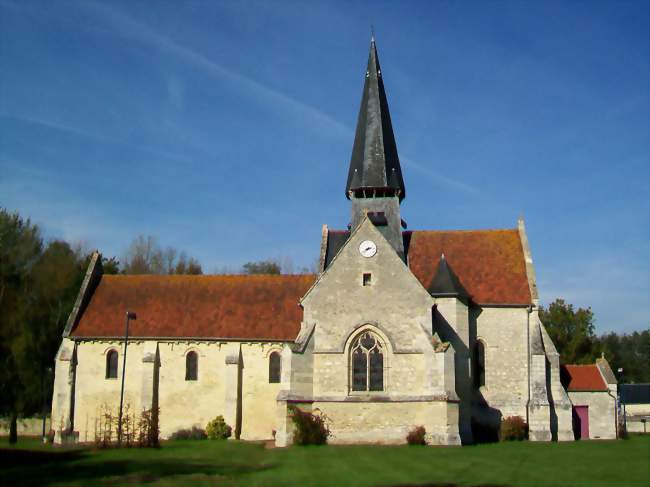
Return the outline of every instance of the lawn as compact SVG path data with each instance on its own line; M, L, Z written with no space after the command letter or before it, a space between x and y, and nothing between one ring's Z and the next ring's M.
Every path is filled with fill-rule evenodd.
M228 441L169 441L158 450L146 449L96 450L85 448L59 448L42 445L36 440L21 440L16 447L9 447L6 438L0 440L0 485L70 486L75 485L129 485L146 484L154 486L189 485L196 487L203 485L293 485L310 486L348 485L371 486L381 485L496 486L610 486L615 485L648 486L650 477L650 435L617 441L588 441L556 444L518 442L461 447L356 446L293 447L282 449L267 449L259 444Z

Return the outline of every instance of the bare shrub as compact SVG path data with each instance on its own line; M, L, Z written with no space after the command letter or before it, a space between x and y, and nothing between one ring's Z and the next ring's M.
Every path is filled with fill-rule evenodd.
M321 445L326 444L331 433L327 424L328 418L324 415L318 415L302 411L296 407L291 407L292 420L296 428L294 435L294 443L298 445Z
M426 445L426 441L425 437L426 433L424 426L417 426L412 429L407 435L406 440L409 445Z
M519 441L527 439L528 435L528 426L524 419L520 416L510 416L501 421L499 437L501 441Z

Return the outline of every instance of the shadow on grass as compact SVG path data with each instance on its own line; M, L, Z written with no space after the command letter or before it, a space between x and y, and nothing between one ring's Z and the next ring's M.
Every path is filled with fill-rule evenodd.
M195 476L199 475L234 478L244 474L266 470L274 467L274 465L247 465L232 463L221 463L217 461L208 463L166 459L156 460L114 460L104 461L85 450L67 451L58 452L0 449L0 484L9 485L46 486L56 482L111 483L125 483L142 484L156 481L166 477Z
M423 484L399 484L393 487L459 487L459 484L447 483L427 483ZM507 487L506 485L496 484L479 484L469 487Z

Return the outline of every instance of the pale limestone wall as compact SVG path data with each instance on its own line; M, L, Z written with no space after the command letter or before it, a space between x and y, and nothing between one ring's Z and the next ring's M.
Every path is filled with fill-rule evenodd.
M412 274L390 244L366 218L351 236L336 258L303 300L305 326L315 326L312 337L313 351L308 349L302 359L291 363L305 368L304 377L312 376L311 397L304 397L309 388L299 381L294 382L283 396L315 400L310 407L329 417L333 442L379 442L404 443L408 432L415 426L424 425L433 443L458 444L458 404L447 399L457 400L454 381L454 348L449 346L446 352L435 353L432 344L432 313L433 299ZM355 337L365 329L371 330L382 342L384 353L384 391L363 393L350 390L349 348ZM370 239L378 246L375 257L366 258L359 254L359 243ZM288 424L276 444L283 445L290 442L291 429ZM362 286L363 273L371 273L372 285ZM283 402L279 401L279 423L286 417Z
M589 433L590 439L616 439L616 400L606 392L573 392L569 391L569 397L574 406L588 406L589 424Z
M96 424L99 429L99 421L102 409L106 406L117 416L119 409L121 380L122 374L123 346L117 341L107 341L103 342L85 342L77 344L77 360L75 393L74 430L79 432L79 442L94 441ZM127 371L124 394L124 405L130 407L131 412L139 412L141 408L141 385L143 342L130 342L127 350ZM106 354L111 350L117 350L119 359L118 364L118 379L105 379L106 363Z
M650 432L650 404L630 404L625 406L626 421L627 431L634 433L646 433ZM639 420L642 415L647 419L645 424Z
M332 432L329 443L336 444L363 443L405 444L407 434L416 426L424 426L427 432L427 439L429 444L459 444L457 425L458 421L458 413L457 404L440 401L400 402L313 402L312 411L326 415Z
M225 379L225 365L226 345L218 342L161 342L159 346L160 367L159 372L160 433L162 438L166 438L177 430L194 426L205 428L208 422L218 415L224 415ZM191 351L198 353L198 381L185 381L186 354Z
M268 356L271 352L276 351L282 353L282 344L243 343L241 347L243 364L242 375L242 427L241 438L247 440L265 440L273 438L273 431L277 431L276 398L282 387L281 383L270 384L268 380L269 368ZM283 370L287 364L282 363Z
M315 353L331 352L342 353L347 341L355 329L368 323L373 324L383 331L395 353L412 352L421 353L431 334L431 311L433 299L417 280L396 253L392 247L367 218L352 235L330 266L304 298L303 302L305 323L316 323L315 336ZM360 242L370 239L377 243L377 254L370 258L361 257L358 249ZM371 273L372 285L362 286L362 273ZM315 388L319 387L320 377L315 377ZM315 369L316 374L328 372Z
M424 370L424 353L431 353L431 309L434 301L408 269L392 247L370 222L366 219L354 233L327 270L303 300L304 322L316 324L314 333L313 392L315 398L322 396L347 396L349 391L348 360L348 351L350 343L364 327L370 326L381 339L385 350L385 392L394 395L405 394L416 395L430 392L433 386L424 379L428 376ZM377 246L377 254L370 258L361 257L358 248L363 240L373 240ZM372 275L372 285L362 286L362 276L365 272Z
M64 338L55 357L54 380L51 417L52 419L52 427L55 431L55 440L57 443L62 441L60 432L69 428L71 424L71 420L70 413L72 405L74 388L74 374L75 344L71 339Z
M455 349L455 390L461 401L459 407L460 432L463 443L471 443L473 439L471 427L471 419L472 411L471 404L473 391L471 357L470 348L473 341L470 337L469 320L469 309L466 303L455 297L436 297L435 301L437 312L433 326L434 332L438 333L442 340L450 342Z
M38 436L42 435L43 419L42 417L30 417L28 418L18 418L17 423L17 432L18 436ZM10 428L10 418L0 418L0 436L8 436ZM49 416L46 416L46 425L45 429L46 433L50 430L51 421Z
M485 344L485 385L481 392L491 407L500 411L503 417L517 415L527 419L529 358L528 351L528 308L512 308L484 307L480 309L471 308L470 320L474 320L477 339L482 339Z
M222 414L231 426L235 428L237 414L241 414L241 438L249 440L271 439L277 426L276 398L282 384L268 384L268 354L275 349L281 353L286 346L277 343L195 342L152 342L135 341L129 343L127 355L127 371L125 385L124 404L139 413L142 409L151 407L154 395L153 364L150 360L157 346L159 363L158 402L160 409L160 438L166 438L178 429L196 426L204 428L210 420ZM122 345L116 341L84 341L78 343L75 389L74 428L79 434L79 441L93 441L96 422L104 405L108 406L114 414L118 413L122 370ZM65 374L71 361L62 361L61 369L64 373L56 377L54 414L65 414L70 385ZM118 379L105 379L106 352L115 348L119 354ZM189 350L198 353L198 381L185 381L185 359ZM241 351L241 394L238 394L238 364L234 366L234 383L229 383L227 357Z

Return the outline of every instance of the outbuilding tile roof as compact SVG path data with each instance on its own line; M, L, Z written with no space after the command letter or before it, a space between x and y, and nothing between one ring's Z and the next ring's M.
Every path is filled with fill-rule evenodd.
M517 229L499 230L441 231L420 231L404 232L410 269L426 289L430 289L443 252L448 263L471 298L476 304L527 305L531 303L531 298L527 275L524 255L519 233Z
M137 319L130 324L129 335L136 337L180 337L279 340L294 340L299 333L302 316L299 300L313 283L315 275L209 275L203 276L167 275L103 275L76 327L71 331L72 338L95 337L120 337L124 335L124 323L126 310L137 312Z
M586 365L566 365L562 366L562 372L561 376L562 382L565 387L569 392L592 391L608 391L607 385L597 365L592 364Z

